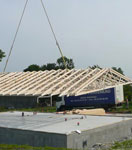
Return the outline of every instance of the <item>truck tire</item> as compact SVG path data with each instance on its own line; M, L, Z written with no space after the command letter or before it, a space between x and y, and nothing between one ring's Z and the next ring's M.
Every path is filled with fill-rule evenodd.
M56 110L59 111L64 111L65 110L65 106L63 105L58 109Z

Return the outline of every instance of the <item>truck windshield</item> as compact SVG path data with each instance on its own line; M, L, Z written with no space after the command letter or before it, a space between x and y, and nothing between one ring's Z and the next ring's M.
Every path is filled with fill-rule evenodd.
M56 98L56 102L60 102L62 99L62 97L57 96Z

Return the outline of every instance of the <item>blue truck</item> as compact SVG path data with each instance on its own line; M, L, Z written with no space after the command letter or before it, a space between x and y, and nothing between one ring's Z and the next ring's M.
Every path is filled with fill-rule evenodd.
M76 108L87 108L85 107L94 108L102 108L107 109L116 105L121 104L124 100L123 87L122 85L118 85L118 86L111 88L99 91L92 93L82 95L78 96L62 96L59 101L56 102L56 106L58 111L61 110L71 109Z

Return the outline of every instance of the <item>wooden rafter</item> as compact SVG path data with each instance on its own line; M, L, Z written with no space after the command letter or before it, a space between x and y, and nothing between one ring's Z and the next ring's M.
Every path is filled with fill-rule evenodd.
M77 69L67 70L59 70L55 71L55 70L48 71L28 72L18 72L4 73L0 73L0 95L14 95L18 96L23 95L39 96L52 95L50 96L57 95L61 95L59 96L68 95L66 96L73 95L77 95L84 94L100 90L105 89L119 85L123 85L132 83L132 80L125 76L119 73L112 69L106 69L108 68L102 69L98 69L100 68L93 69L89 68L87 69L81 69L75 70Z

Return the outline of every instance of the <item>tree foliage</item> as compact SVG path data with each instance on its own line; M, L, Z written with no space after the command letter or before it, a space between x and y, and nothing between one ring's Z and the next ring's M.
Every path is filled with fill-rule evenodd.
M130 102L132 99L132 86L130 85L125 85L124 88L124 95L125 101L127 98Z
M54 63L49 63L46 65L42 65L41 68L42 71L47 70L53 70L51 69L56 70L58 69L58 66Z
M68 68L69 69L73 69L74 68L74 64L73 60L68 58L64 56L65 61L67 69ZM60 69L65 69L65 65L62 57L61 57L57 59L57 64Z
M88 66L92 69L93 69L97 68L102 69L99 65L94 65L92 66Z
M41 70L39 65L33 64L29 66L25 69L24 68L24 72L29 71L40 71Z
M5 53L6 52L3 52L0 48L0 63L5 56L6 56Z
M112 69L122 74L123 75L124 75L123 70L119 67L120 68L114 67L112 67Z
M61 69L65 69L65 67L62 57L61 57L59 58L58 58L56 63L47 63L45 66L45 64L41 66L34 64L33 64L29 66L25 69L24 68L24 72L29 71L38 71L43 70L41 71L49 70L53 70L51 69L56 70ZM66 57L64 57L65 59L67 68L70 69L74 68L74 64L73 60Z

